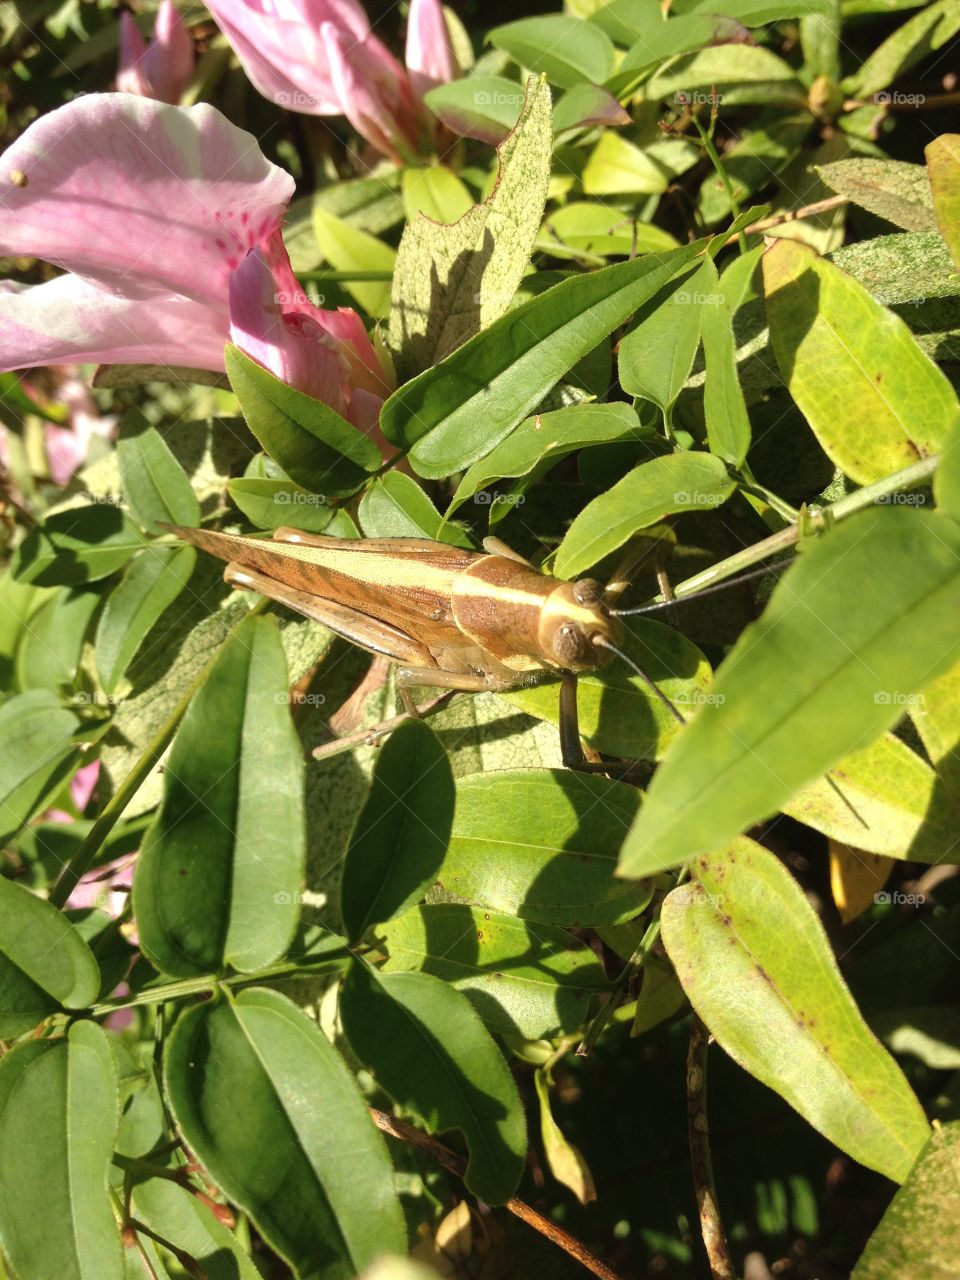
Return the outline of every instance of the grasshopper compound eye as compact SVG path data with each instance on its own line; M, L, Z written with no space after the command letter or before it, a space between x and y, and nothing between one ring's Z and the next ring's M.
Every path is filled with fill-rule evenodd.
M557 628L554 634L553 643L554 654L558 663L562 666L568 668L580 664L588 655L590 651L590 645L585 634L579 626L573 623L565 623Z

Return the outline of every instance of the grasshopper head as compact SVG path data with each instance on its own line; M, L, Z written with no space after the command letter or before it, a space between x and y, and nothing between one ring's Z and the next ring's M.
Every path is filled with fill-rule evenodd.
M583 579L576 582L564 583L555 588L544 603L540 618L539 637L543 654L559 667L568 671L581 671L594 669L608 660L609 654L603 645L610 644L617 645L622 637L622 624L612 616L603 601L603 590L599 583L591 579Z

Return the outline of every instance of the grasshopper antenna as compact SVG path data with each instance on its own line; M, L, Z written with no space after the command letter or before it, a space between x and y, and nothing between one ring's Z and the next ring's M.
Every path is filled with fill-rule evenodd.
M646 605L623 610L617 609L608 610L611 616L622 617L651 613L687 602L698 600L707 595L712 594L760 577L786 569L797 559L792 555L789 559L757 569L728 580L710 585L700 590L668 600L659 601Z
M595 637L592 642L598 647L608 650L620 659L635 673L681 725L686 723L685 718L676 706L659 687L654 680L645 673L627 654L603 637Z

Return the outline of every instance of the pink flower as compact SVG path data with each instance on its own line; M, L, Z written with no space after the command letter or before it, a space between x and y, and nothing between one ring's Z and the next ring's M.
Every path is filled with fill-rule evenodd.
M0 287L0 371L62 362L145 363L223 371L223 347L231 337L262 363L311 395L322 391L330 404L359 424L369 422L371 393L380 400L390 387L359 317L349 309L329 313L314 306L299 292L279 229L294 188L293 178L264 158L254 138L207 105L183 109L124 94L87 95L37 120L0 158L0 255L41 257L68 273L31 288L7 282Z
M431 88L455 78L459 72L439 0L410 0L405 69L371 30L365 11L353 0L210 0L209 6L256 88L266 97L293 110L316 115L345 115L360 135L379 152L398 162L415 154L435 130L435 123L423 105L423 95Z
M50 477L56 485L65 485L77 469L87 460L91 442L96 438L108 438L117 424L114 416L101 414L81 374L79 365L50 366L42 376L44 382L52 381L54 386L36 385L34 377L25 374L20 380L24 393L43 410L49 411L52 405L66 408L66 426L47 421L44 428L47 461ZM0 457L3 456L3 444L0 438Z
M176 105L194 74L195 52L192 38L172 0L162 0L157 13L153 39L146 45L132 14L126 11L121 14L117 90L155 99Z

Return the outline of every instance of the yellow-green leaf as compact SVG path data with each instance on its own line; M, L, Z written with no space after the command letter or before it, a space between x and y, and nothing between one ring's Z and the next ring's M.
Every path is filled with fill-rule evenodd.
M724 850L695 860L691 883L674 890L663 903L662 926L665 946L689 999L719 1044L746 1070L777 1092L821 1133L862 1164L902 1183L930 1134L922 1108L899 1067L868 1028L842 978L823 929L801 889L776 857L755 843L742 837Z

